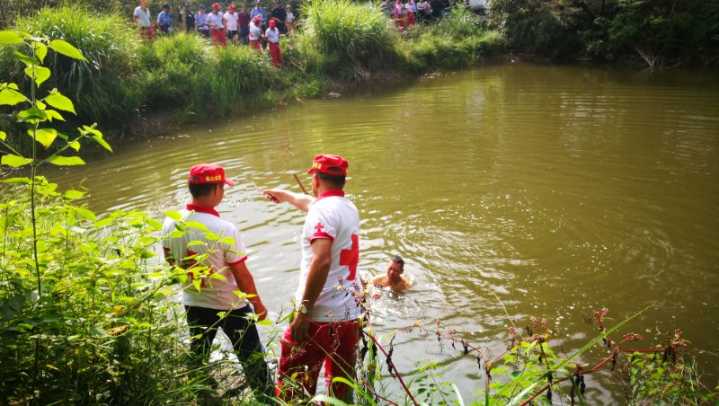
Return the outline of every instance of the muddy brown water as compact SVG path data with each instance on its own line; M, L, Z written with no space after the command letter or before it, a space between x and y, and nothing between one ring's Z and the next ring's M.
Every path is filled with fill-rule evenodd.
M420 323L431 331L436 320L497 355L507 340L507 314L518 326L526 326L531 316L547 318L558 350L567 354L597 334L588 321L594 308L608 307L612 324L650 304L655 306L623 330L667 337L678 327L690 341L712 386L719 374L719 200L719 77L712 73L678 72L655 74L576 67L516 65L490 67L423 80L408 88L329 100L305 101L277 111L192 126L174 134L118 147L114 155L51 176L66 187L82 184L91 191L90 206L98 211L137 208L157 213L180 206L188 199L185 184L187 167L198 162L215 162L224 165L239 185L227 191L221 214L238 225L250 250L249 266L268 307L275 313L286 308L296 285L299 259L299 234L304 215L288 207L266 203L258 191L271 186L298 189L291 176L306 167L314 153L331 152L346 155L350 161L349 193L362 213L361 273L382 273L390 254L401 254L407 261L406 271L416 285L401 298L386 294L375 302L374 326L381 336ZM482 384L474 357L462 357L450 344L417 331L397 333L396 361L400 370L410 373L428 360L438 363L441 380L457 383L465 399L475 399ZM602 375L589 385L589 399L607 402L611 379Z

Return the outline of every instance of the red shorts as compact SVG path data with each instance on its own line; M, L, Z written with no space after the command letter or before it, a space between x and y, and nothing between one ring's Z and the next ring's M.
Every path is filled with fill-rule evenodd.
M278 378L274 393L282 399L289 400L302 395L302 391L295 387L284 388L286 381L290 379L302 386L304 390L310 394L315 394L318 375L324 363L326 384L333 396L343 400L351 389L343 383L332 384L332 378L340 376L354 380L357 345L359 340L360 328L357 320L335 322L310 322L307 340L301 343L295 342L292 337L290 327L287 328L281 341L281 352L278 369Z

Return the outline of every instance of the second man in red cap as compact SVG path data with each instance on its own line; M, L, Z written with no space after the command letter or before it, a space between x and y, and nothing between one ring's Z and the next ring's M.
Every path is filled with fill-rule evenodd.
M354 381L355 355L360 333L360 319L362 311L358 298L362 291L357 274L359 255L359 242L360 222L357 208L343 193L349 162L341 156L324 154L315 156L312 167L308 171L312 176L312 196L274 189L265 191L266 197L278 203L286 202L307 213L302 232L301 245L302 253L300 278L295 298L296 303L295 317L283 335L275 394L288 401L301 395L304 390L311 395L315 392L318 375L324 363L326 381L331 395L348 402L353 398L351 388L344 384L331 381L336 377L344 377ZM297 391L297 383L303 387L303 391Z

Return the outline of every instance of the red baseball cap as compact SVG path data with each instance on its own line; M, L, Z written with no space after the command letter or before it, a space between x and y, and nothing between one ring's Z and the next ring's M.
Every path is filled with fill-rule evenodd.
M313 166L307 170L307 174L313 174L317 172L334 176L346 176L349 163L345 158L339 155L327 154L319 154L314 157L313 162Z
M191 167L188 176L188 182L191 184L201 184L222 183L231 186L235 185L235 182L226 178L224 169L220 165L206 164L198 164Z

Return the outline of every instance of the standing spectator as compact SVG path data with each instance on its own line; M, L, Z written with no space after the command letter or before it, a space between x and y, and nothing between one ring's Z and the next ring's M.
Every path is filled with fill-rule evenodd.
M270 15L270 19L275 19L277 27L281 33L286 34L287 32L285 22L287 14L284 5L280 3L275 2L272 10Z
M262 29L266 23L267 19L267 13L265 9L261 7L261 0L256 0L256 4L254 8L250 11L250 16L253 21L256 16L261 16L261 19L259 27Z
M213 44L216 45L226 46L226 36L223 19L221 12L221 5L216 2L212 4L212 12L208 15L207 20L210 32L211 39Z
M392 17L392 8L389 0L382 0L380 4L380 9L384 15L390 18Z
M416 5L415 0L408 0L408 1L405 6L406 10L407 20L407 28L409 28L415 25L416 19L417 6Z
M249 25L249 44L251 48L255 49L259 52L261 52L261 46L260 42L262 34L261 27L260 29L262 18L260 15L255 15L257 16L253 17Z
M190 8L189 7L185 9L185 24L186 32L188 33L192 31L195 31L195 17Z
M335 381L334 377L342 377L354 382L357 346L360 336L360 319L363 313L358 299L362 291L357 274L359 255L360 220L357 208L345 195L343 190L347 173L348 161L339 155L315 155L313 166L309 171L312 175L312 189L313 197L277 189L267 190L264 195L277 203L286 202L307 213L302 231L301 245L302 253L300 279L295 297L296 303L295 317L285 331L280 342L281 350L277 374L278 378L275 392L282 400L291 400L305 393L314 396L319 371L324 363L327 386L331 395L347 403L352 403L352 389L346 384ZM294 385L287 385L288 381L299 384L301 389Z
M295 18L291 5L288 5L285 23L288 35L289 34L291 34L294 30L294 26Z
M426 22L430 20L432 16L432 8L428 0L421 0L417 7L418 12L418 16L421 20Z
M140 0L139 5L135 9L133 13L133 20L137 26L139 30L141 37L147 40L152 40L154 36L154 31L151 24L151 16L149 8L147 6L147 0Z
M209 28L207 19L208 15L204 7L200 7L196 15L195 20L197 30L203 37L208 38L209 36Z
M392 18L394 21L396 27L401 30L403 29L403 25L402 16L404 8L402 3L401 0L395 0L395 3L392 10Z
M239 33L240 39L243 44L247 44L248 42L249 29L250 17L244 5L242 5L239 13L238 14L238 19Z
M268 26L269 26L265 33L267 39L269 52L272 62L275 67L280 67L282 63L281 51L279 46L280 36L280 32L277 26L277 21L272 17L269 21Z
M164 4L162 7L162 11L158 14L157 19L157 24L161 32L166 35L170 33L173 18L170 12L170 8L169 4Z
M228 7L228 11L224 14L223 21L224 19L224 24L227 34L228 39L237 45L238 39L238 19L239 15L236 11L236 7L234 3L233 3Z

